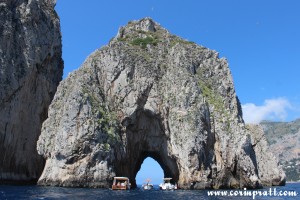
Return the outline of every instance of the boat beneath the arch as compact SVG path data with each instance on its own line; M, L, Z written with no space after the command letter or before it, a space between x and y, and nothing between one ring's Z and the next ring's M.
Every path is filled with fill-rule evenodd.
M151 182L151 179L146 179L145 183L146 181L146 183L142 185L142 188L145 190L150 190L154 188L153 184L149 183Z
M114 177L113 183L112 186L112 190L130 190L130 187L131 185L128 177Z
M174 184L171 183L171 179L173 178L163 178L163 184L162 182L159 186L161 190L175 190L177 189L177 185L176 183Z

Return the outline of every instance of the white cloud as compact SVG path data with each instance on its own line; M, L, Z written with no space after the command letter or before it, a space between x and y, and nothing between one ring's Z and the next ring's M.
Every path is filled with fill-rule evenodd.
M290 103L287 99L283 98L278 98L274 99L269 99L265 100L264 105L260 106L258 106L252 103L247 103L242 105L243 114L243 118L246 123L258 123L262 121L263 120L277 120L284 121L287 116L287 110L292 108L291 104Z

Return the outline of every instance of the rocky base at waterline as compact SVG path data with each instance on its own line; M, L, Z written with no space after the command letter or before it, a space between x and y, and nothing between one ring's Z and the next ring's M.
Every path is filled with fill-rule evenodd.
M272 164L269 168L278 168L276 162L264 163L263 157L264 151L257 147L262 143L255 143L250 129L246 128L243 122L241 107L235 91L230 71L226 59L218 57L218 53L173 35L149 18L130 22L125 27L121 27L117 35L109 44L94 52L79 69L69 75L59 86L53 101L50 106L48 119L44 123L37 147L38 151L46 160L46 166L37 184L79 187L110 187L114 176L125 176L129 177L133 187L136 186L135 177L144 159L150 157L156 160L164 171L165 177L171 177L182 189L227 188L259 188L264 183L275 185L284 183L285 175L279 169L266 174L262 165Z
M55 0L8 0L0 2L0 106L0 183L4 184L9 183L36 183L41 174L44 167L45 160L36 152L36 143L41 132L42 123L47 117L48 108L55 93L58 85L62 77L63 65L61 49L61 39L59 19L54 9Z

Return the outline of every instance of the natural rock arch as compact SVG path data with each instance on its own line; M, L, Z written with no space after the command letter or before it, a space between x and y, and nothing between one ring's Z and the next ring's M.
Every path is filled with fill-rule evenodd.
M46 158L46 165L38 183L42 185L52 185L86 187L110 187L114 176L128 176L135 186L135 177L144 159L149 156L155 159L164 170L166 176L171 176L184 189L224 188L256 188L261 186L261 174L265 174L263 167L265 163L271 164L275 170L271 172L272 176L263 179L276 184L284 183L284 173L277 166L276 162L269 162L265 153L267 146L261 146L260 137L253 136L250 130L246 128L242 118L241 106L235 92L231 75L226 59L218 57L218 53L173 35L149 18L129 22L127 26L120 28L116 37L106 46L94 52L79 69L69 75L60 85L50 106L48 119L44 123L37 147L39 153ZM264 162L256 163L258 153Z
M147 109L143 111L138 111L134 113L135 119L131 118L130 122L126 128L127 148L127 152L126 157L122 158L121 163L117 162L116 167L116 176L128 175L132 183L133 187L136 187L135 178L142 165L143 161L148 157L152 158L159 163L164 172L164 177L171 177L173 182L177 182L179 178L179 174L178 165L175 158L169 155L168 144L168 139L165 134L164 131L162 119ZM123 124L129 123L125 119Z

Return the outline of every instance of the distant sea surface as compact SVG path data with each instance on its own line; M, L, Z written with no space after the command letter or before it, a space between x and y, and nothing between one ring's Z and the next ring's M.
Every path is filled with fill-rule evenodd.
M209 190L186 190L166 191L162 191L158 189L157 185L153 190L145 191L140 188L128 191L115 191L108 189L73 188L51 187L29 186L16 186L0 185L0 200L21 199L43 199L47 200L56 199L67 199L73 200L82 199L86 200L103 199L113 200L117 199L128 200L126 199L141 200L152 200L159 199L166 200L173 199L180 200L178 199L191 200L197 199L202 200L222 200L233 199L237 200L240 199L244 200L253 199L253 197L238 196L234 197L223 196L214 197L208 195ZM293 191L297 192L297 197L280 197L270 196L266 197L256 196L255 200L256 199L260 200L271 199L279 200L292 199L300 199L300 183L287 183L287 185L282 187L276 187L271 188L272 190L276 188L276 191ZM261 190L255 190L258 191L265 192L270 190L270 188L265 188Z

